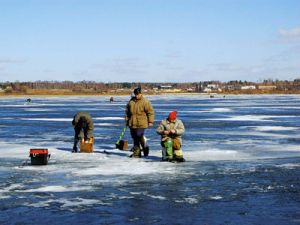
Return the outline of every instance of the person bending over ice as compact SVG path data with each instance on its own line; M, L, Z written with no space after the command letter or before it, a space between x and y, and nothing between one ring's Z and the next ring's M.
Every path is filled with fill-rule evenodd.
M74 128L75 133L74 138L73 152L77 152L78 150L77 145L80 139L89 142L92 137L93 139L93 129L94 131L93 121L89 113L87 112L79 112L75 114L73 120L72 119L72 124Z

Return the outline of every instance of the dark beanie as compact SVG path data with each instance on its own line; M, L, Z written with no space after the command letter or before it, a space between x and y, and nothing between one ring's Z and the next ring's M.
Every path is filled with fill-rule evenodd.
M141 89L142 88L138 87L134 89L134 94L137 95L141 93Z

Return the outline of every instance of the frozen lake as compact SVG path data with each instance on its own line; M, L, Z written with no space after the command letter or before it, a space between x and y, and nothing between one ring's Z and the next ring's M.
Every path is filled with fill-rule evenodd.
M250 96L216 96L212 99L207 96L148 96L156 112L154 128L146 130L146 134L150 148L150 157L138 159L129 158L130 152L115 150L115 144L124 126L124 108L130 97L115 97L116 102L110 103L108 97L32 97L32 103L28 105L24 104L26 98L14 97L0 99L0 224L8 225L49 224L222 224L300 224L300 95L266 95ZM178 110L178 116L185 124L186 132L183 138L183 152L187 162L181 163L160 162L161 155L160 138L155 132L157 124L173 110ZM95 140L94 153L71 153L74 132L71 123L73 116L78 111L89 111L94 119L95 131ZM45 166L30 166L29 148L48 148L51 155L49 164ZM125 136L131 147L132 143L128 130Z

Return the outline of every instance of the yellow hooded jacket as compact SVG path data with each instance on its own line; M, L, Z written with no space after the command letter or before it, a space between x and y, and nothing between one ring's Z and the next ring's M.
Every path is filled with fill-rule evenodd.
M152 106L149 100L148 100L142 96L142 98L141 99L131 98L126 107L125 114L126 125L130 127L131 128L148 128L148 124L154 122L154 111Z

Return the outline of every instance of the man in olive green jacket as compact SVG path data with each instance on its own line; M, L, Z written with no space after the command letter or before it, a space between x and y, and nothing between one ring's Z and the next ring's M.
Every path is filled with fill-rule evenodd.
M181 137L185 131L185 128L182 121L178 119L177 118L177 113L176 111L172 111L171 113L170 111L168 118L164 120L163 119L156 130L156 131L160 136L161 134L161 144L163 148L162 151L162 161L171 161L184 162L183 154L181 149L182 143L182 139Z
M73 152L77 152L77 146L79 139L83 139L83 137L85 141L89 141L90 138L93 138L93 129L94 131L93 121L90 114L87 112L79 112L75 114L73 120L72 119L72 124L74 128L75 133L74 138Z
M149 148L150 147L146 146L144 134L145 129L153 126L154 118L154 111L150 101L143 97L141 91L141 87L134 89L134 95L128 103L126 107L125 114L126 125L129 126L131 135L133 139L134 144L133 149L133 153L132 157L141 157L141 152L140 145L143 150L144 156L148 156L149 152Z

